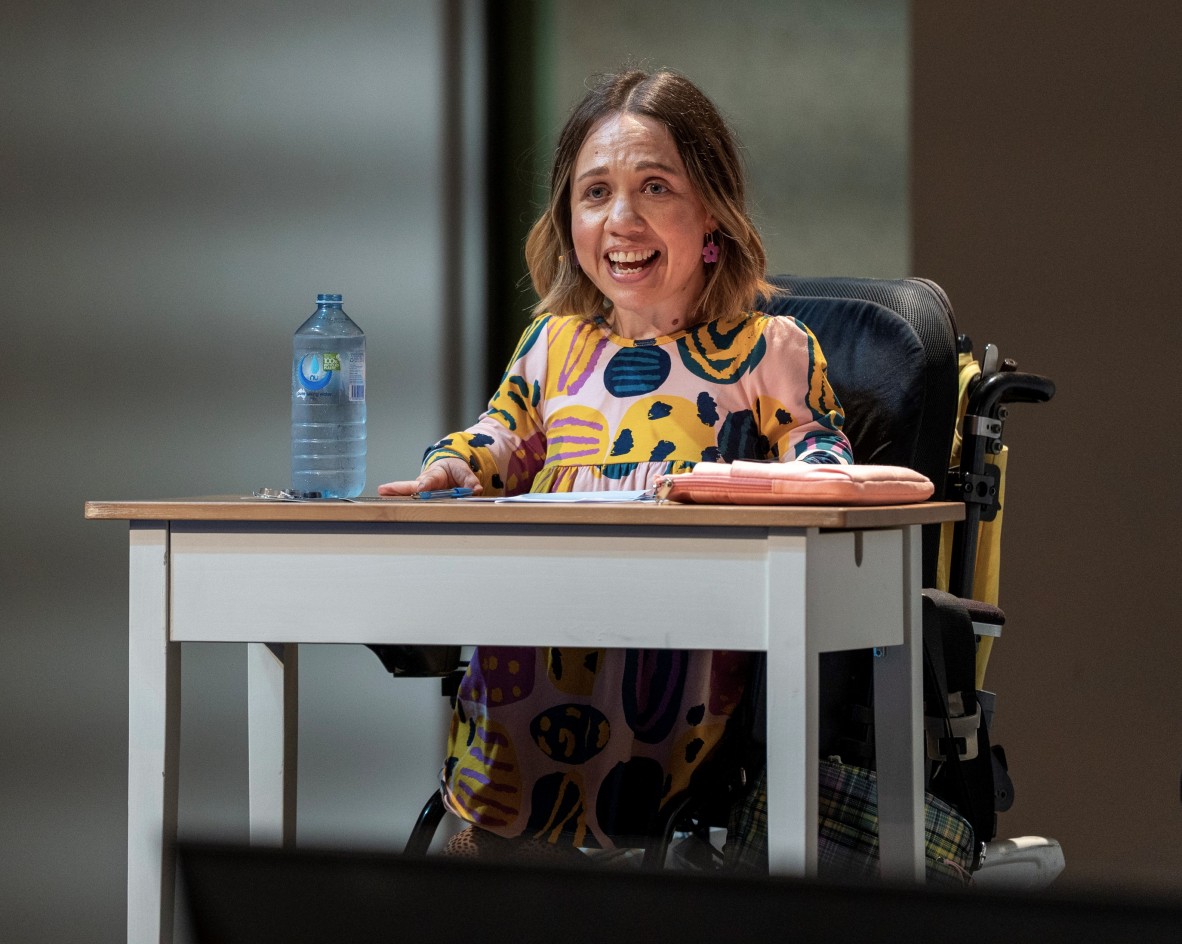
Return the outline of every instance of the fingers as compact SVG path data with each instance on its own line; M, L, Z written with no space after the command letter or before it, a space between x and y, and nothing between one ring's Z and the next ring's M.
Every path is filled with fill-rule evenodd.
M423 489L428 490L435 488L466 487L472 488L477 495L482 491L482 486L479 478L472 470L467 463L457 459L446 459L432 466L420 476L420 481L441 466L446 476L442 484L424 484Z
M422 491L442 490L458 486L472 488L475 494L482 493L482 487L479 479L466 463L457 459L445 459L433 464L419 475L417 479L391 482L379 486L378 491L379 496L410 496Z
M446 459L438 462L421 472L417 479L418 487L415 491L433 491L446 489L467 484L464 480L465 473L472 474L466 464L458 460Z
M378 496L409 496L414 494L419 488L417 481L411 480L407 481L396 481L383 484L378 487Z

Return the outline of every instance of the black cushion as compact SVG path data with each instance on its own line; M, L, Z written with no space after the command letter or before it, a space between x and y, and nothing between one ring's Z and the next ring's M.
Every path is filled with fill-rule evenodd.
M779 290L760 310L782 312L792 311L795 303L807 299L858 300L875 304L897 315L913 331L921 346L922 382L914 389L920 412L914 457L900 463L927 475L936 486L935 498L940 499L946 496L946 474L956 419L958 396L957 328L951 305L942 289L931 281L917 278L887 279L777 275L768 279ZM849 345L839 337L825 338L830 328L819 321L810 327L817 333L827 357L836 356L838 344ZM935 556L934 537L925 537L925 574L934 576ZM855 344L855 353L865 350L865 342ZM847 419L854 412L846 406ZM938 534L938 526L926 530Z
M897 313L872 302L852 299L779 296L764 306L768 314L789 314L806 324L817 338L828 363L828 376L846 415L845 429L858 463L915 467L924 399L924 351L919 338L909 324ZM944 471L918 469L933 479Z

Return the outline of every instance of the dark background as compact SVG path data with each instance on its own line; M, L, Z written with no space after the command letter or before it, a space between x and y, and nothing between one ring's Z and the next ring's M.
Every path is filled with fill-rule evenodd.
M941 282L952 298L962 328L980 345L993 340L1024 369L1050 374L1059 390L1050 405L1012 409L1006 431L1011 445L1000 598L1010 620L991 660L987 686L999 692L997 731L1014 768L1016 803L1001 819L1003 835L1046 834L1061 840L1067 859L1064 882L1178 886L1182 883L1182 698L1178 536L1182 515L1176 359L1181 337L1178 315L1182 195L1178 156L1182 138L1182 39L1178 5L1166 2L962 3L916 0L912 5L912 270Z

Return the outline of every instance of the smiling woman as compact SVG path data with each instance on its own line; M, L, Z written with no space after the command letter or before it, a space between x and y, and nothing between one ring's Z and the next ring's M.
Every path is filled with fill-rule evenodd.
M590 132L576 158L571 196L572 237L577 265L612 305L605 319L616 333L639 340L664 335L684 327L687 311L693 311L706 283L703 241L717 224L698 198L667 128L648 116L623 113L607 117Z
M751 311L765 285L763 245L745 209L743 176L734 140L712 104L691 82L670 72L608 76L578 104L558 141L548 208L531 230L526 254L540 302L483 417L429 449L418 479L381 486L381 494L403 495L458 486L489 494L649 489L657 475L690 470L697 462L744 459L843 463L851 460L842 413L826 377L824 357L810 332L792 319ZM478 647L460 688L440 784L448 809L474 825L461 842L466 850L514 838L553 848L608 847L647 832L662 806L691 786L718 745L745 687L751 663L747 653ZM505 599L472 601L472 606L514 606L529 619L562 620L565 614L531 612L528 573L518 588L506 588ZM602 618L628 621L630 613L614 611L609 588L603 588ZM571 574L572 583L593 580L595 575Z
M658 281L685 292L678 326L683 329L714 317L750 310L758 296L772 290L763 280L767 262L762 241L747 212L745 177L735 137L708 97L684 77L665 69L651 74L635 70L603 78L573 111L556 145L549 206L530 232L525 252L539 301L534 314L564 310L589 320L630 299L615 297L608 287L621 284L603 269L603 249L642 253L613 261L637 264L655 249L663 235L674 231L685 247L675 260L656 258L659 267L676 266ZM600 240L602 246L584 249L581 238L592 228L616 227L615 242ZM623 334L638 338L655 335L624 330ZM682 217L671 217L673 206L685 211ZM596 204L610 216L593 216ZM654 240L652 245L636 241L644 235ZM682 273L689 283L679 283L675 274ZM644 330L643 318L630 325Z

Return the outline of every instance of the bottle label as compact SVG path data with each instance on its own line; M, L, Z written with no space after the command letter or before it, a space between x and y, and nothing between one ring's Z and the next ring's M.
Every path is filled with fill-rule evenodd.
M351 402L365 402L365 352L352 352L341 355L334 352L316 352L302 356L295 361L296 397L309 402L332 402L342 398Z
M345 355L344 371L346 384L345 389L345 395L350 402L365 402L365 355L363 351L354 351Z

